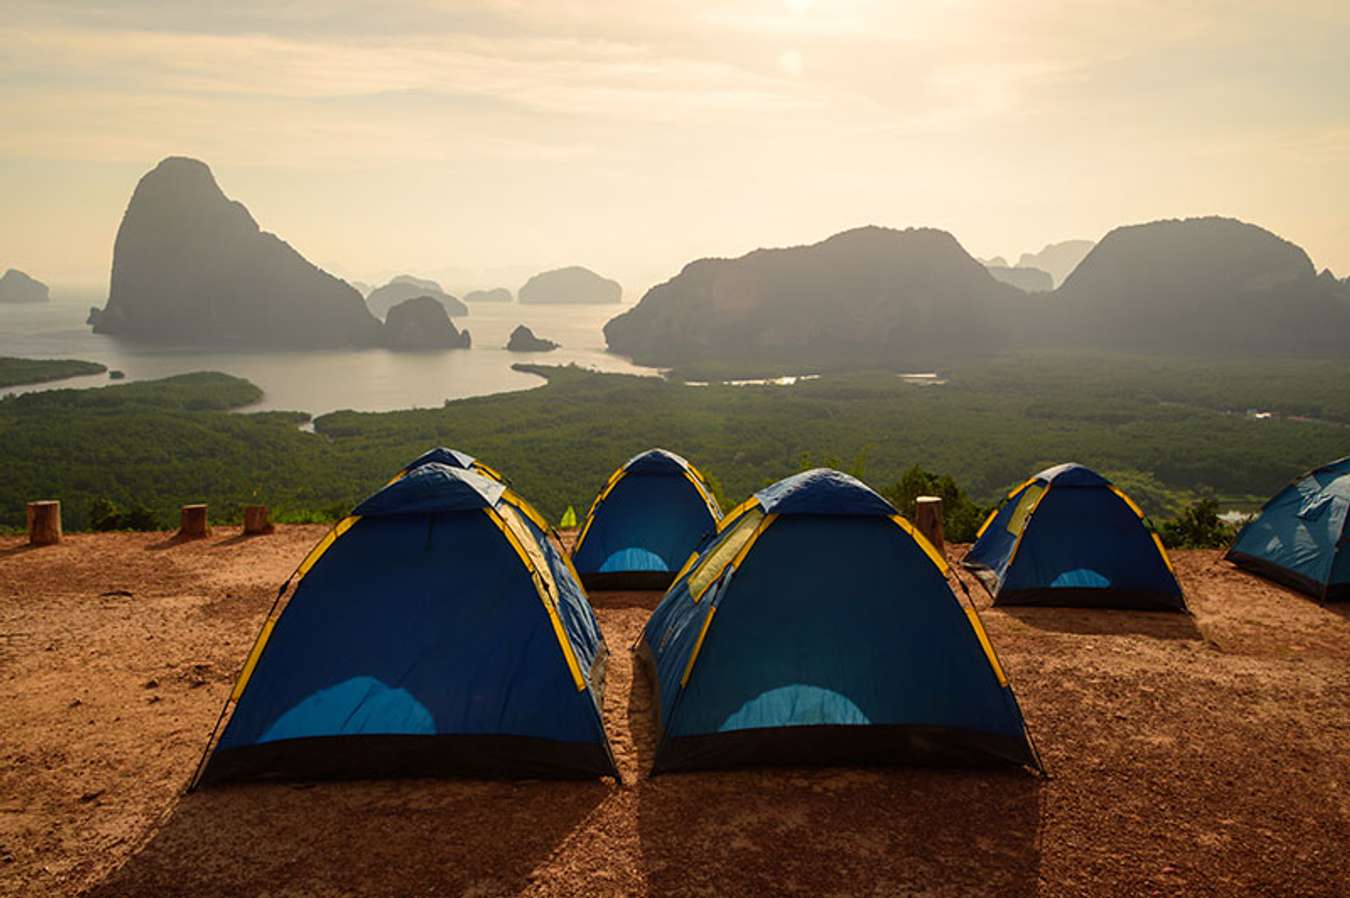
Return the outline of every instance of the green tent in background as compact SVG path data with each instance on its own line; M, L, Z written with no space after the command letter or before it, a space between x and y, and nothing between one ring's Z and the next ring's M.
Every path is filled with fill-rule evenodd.
M559 525L562 529L575 528L578 526L578 519L574 508L570 504L563 515Z

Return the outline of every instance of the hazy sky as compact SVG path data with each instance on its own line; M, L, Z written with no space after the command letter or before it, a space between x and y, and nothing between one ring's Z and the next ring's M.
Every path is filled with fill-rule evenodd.
M631 298L694 258L815 240L864 223L949 228L974 255L1012 255L1064 238L1096 237L1120 223L1217 212L1261 224L1306 247L1316 264L1350 276L1350 2L1281 2L773 0L361 2L138 0L102 3L7 0L0 26L0 261L51 282L106 281L116 227L137 178L167 154L191 155L210 163L225 191L315 262L347 277L371 278L399 271L512 283L515 269L579 263L620 278Z

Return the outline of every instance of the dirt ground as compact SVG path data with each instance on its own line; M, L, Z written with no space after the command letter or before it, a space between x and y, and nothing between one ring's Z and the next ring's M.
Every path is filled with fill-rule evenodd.
M605 719L626 783L411 781L227 787L182 796L227 692L278 586L324 529L284 526L272 536L174 543L161 534L75 534L58 546L31 550L12 537L0 540L0 895L200 896L795 895L1346 895L1350 882L1350 605L1327 606L1234 570L1211 552L1180 552L1176 560L1195 617L1118 611L987 609L989 598L968 581L1052 776L897 769L773 770L645 777L654 744L649 687L627 651L659 596L641 593L593 596L611 652Z

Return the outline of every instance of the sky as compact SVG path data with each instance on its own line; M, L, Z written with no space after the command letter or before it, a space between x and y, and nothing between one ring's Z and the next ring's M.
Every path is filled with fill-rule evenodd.
M106 285L118 222L138 178L167 155L189 155L209 163L224 191L318 265L351 279L380 280L403 271L441 278L455 288L517 286L531 270L579 263L621 280L630 300L700 256L737 256L757 247L810 243L859 224L949 229L974 256L1012 256L1067 238L1098 239L1116 225L1191 215L1223 214L1259 224L1305 247L1316 265L1350 276L1350 3L1000 0L495 0L362 2L141 0L98 2L7 0L0 27L0 268L18 267L49 283Z

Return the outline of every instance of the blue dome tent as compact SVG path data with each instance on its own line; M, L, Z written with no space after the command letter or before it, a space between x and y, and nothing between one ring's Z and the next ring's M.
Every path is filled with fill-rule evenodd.
M499 481L506 482L505 478L498 472L474 457L461 451L444 447L435 447L419 456L401 469L396 479L425 464L438 463L453 468L474 471Z
M946 561L886 500L852 477L825 468L792 476L759 492L725 519L718 533L687 563L647 624L638 651L652 673L659 736L653 772L759 764L908 763L943 765L1013 765L1041 769L1017 703L973 606L963 607L948 584Z
M1243 527L1225 557L1245 569L1300 590L1322 601L1350 601L1350 457L1346 457L1308 472L1283 489L1264 505L1259 515Z
M1095 472L1078 464L1064 464L1041 471L1012 491L980 528L978 539L963 561L988 589L996 605L1049 605L1186 611L1185 602L1170 561L1158 536L1147 527L1142 510L1120 489Z
M714 531L722 513L703 476L684 458L662 449L653 449L636 456L615 471L590 508L572 552L573 563L588 589L664 589L704 536Z
M227 703L228 721L202 767L197 784L249 779L453 775L583 777L617 774L601 720L605 647L589 603L558 546L535 521L535 512L501 483L482 474L432 461L414 468L366 499L310 552L279 593L289 600L269 615Z

